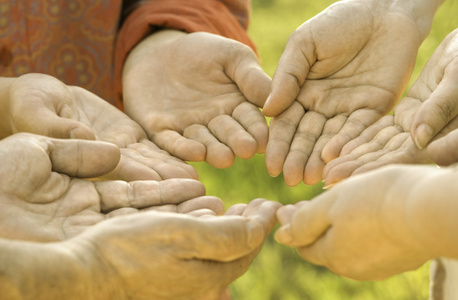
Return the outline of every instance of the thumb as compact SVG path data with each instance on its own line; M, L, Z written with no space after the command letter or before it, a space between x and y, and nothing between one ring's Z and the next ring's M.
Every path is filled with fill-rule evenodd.
M264 115L271 117L277 116L292 104L298 95L302 86L307 78L311 65L314 59L314 55L308 55L307 52L313 53L312 49L304 48L297 34L292 34L280 59L272 80L271 92L263 108Z
M239 58L235 60L231 59L225 60L228 65L227 72L228 76L233 80L247 100L258 107L262 107L266 101L271 84L271 79L264 71L261 67L257 57L251 49L246 46L234 54Z
M458 80L458 60L453 64L448 66L441 81L434 91L431 94L429 98L421 105L414 118L411 129L412 139L420 150L426 146L431 139L453 119L458 115L458 86L456 83Z
M120 159L120 151L117 146L109 143L98 141L91 141L72 139L67 140L53 139L44 139L45 143L44 148L48 154L52 164L53 171L66 174L73 177L88 178L101 176L113 170L117 165Z
M428 154L435 163L439 165L444 166L450 165L458 161L458 130L454 130L443 137L434 141L428 146L427 150Z
M71 119L60 117L54 112L45 108L38 110L38 112L25 109L21 114L21 118L16 118L18 119L15 123L16 130L19 132L27 132L51 137L55 138L66 139L70 138L92 140L96 139L94 132L86 125L78 121Z

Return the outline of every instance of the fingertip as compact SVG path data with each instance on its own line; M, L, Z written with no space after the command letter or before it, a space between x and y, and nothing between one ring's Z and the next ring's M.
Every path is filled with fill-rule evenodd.
M275 232L274 237L275 239L278 243L288 245L292 243L293 239L293 237L291 233L291 229L290 224L286 224L281 227Z
M415 133L413 139L418 149L421 150L426 146L433 136L434 135L434 131L432 127L427 124L421 124L416 128Z

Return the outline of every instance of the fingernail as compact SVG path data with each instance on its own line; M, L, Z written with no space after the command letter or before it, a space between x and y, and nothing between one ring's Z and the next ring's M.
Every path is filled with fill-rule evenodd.
M415 136L414 141L418 149L422 150L430 140L432 138L433 134L433 130L429 125L425 124L421 124L416 130L415 132Z
M326 185L322 188L325 190L327 190L331 188L335 185L335 183L331 183L331 184Z

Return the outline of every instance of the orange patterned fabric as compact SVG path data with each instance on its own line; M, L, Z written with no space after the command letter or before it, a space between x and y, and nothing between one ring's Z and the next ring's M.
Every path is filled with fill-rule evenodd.
M155 29L165 27L189 31L207 31L236 39L254 47L245 32L249 13L249 0L154 0L148 1L116 0L0 0L0 77L15 77L32 72L49 74L58 78L67 84L80 86L93 92L113 104L122 105L116 92L120 90L120 75L124 59L129 51L143 38ZM121 28L122 7L127 8L131 2L139 4L124 21ZM117 72L115 73L115 47L119 48L116 50Z
M121 6L121 0L96 0L92 1L80 0L52 0L48 1L40 0L0 0L0 50L9 55L9 59L0 64L0 76L14 77L31 72L45 73L56 77L68 84L81 86L95 93L114 104L113 79L113 51Z

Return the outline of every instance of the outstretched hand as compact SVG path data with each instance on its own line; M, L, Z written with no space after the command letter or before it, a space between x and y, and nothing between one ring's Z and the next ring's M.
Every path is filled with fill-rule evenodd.
M4 137L19 132L28 132L56 138L71 138L106 141L121 147L121 159L119 165L105 178L109 179L136 180L158 180L172 178L198 178L197 173L193 167L167 153L148 140L146 134L140 126L119 110L88 91L78 87L68 86L51 76L40 74L29 74L13 79L9 79L10 83L2 98L7 100L6 109L2 111L3 123L9 126L0 126L0 136Z
M331 185L349 176L394 163L430 163L435 162L442 165L448 165L458 160L458 154L454 145L458 143L455 130L458 129L458 109L455 113L458 103L456 83L458 76L458 31L456 30L447 36L428 61L418 78L412 86L407 95L394 109L394 116L386 116L365 130L361 135L344 146L340 157L326 165L323 174L326 185ZM432 138L433 142L425 149L424 147Z
M247 205L237 205L224 216L214 217L194 217L183 215L163 213L146 213L135 216L128 216L107 221L95 226L75 239L68 242L77 256L83 255L91 262L95 262L94 266L95 273L101 276L94 279L106 282L106 278L115 279L124 284L113 286L105 286L107 290L113 290L125 298L138 299L157 299L190 300L205 299L218 300L229 284L245 272L261 248L264 241L276 223L275 213L281 204L257 198Z
M264 153L268 137L268 128L264 117L258 108L263 106L269 91L271 80L261 68L254 52L246 46L236 41L207 33L186 33L170 30L163 30L143 40L130 54L123 70L123 86L124 104L126 112L144 128L151 140L163 149L184 160L191 161L205 161L218 168L226 168L233 164L235 156L246 159L257 153Z
M286 183L292 187L302 181L308 184L314 184L322 180L322 172L325 164L339 156L343 146L384 115L389 112L401 95L409 79L414 66L418 48L423 38L415 22L409 13L403 10L385 6L384 2L372 1L344 1L333 4L321 13L301 25L290 37L273 78L271 93L263 109L265 116L273 116L268 145L266 151L266 163L269 173L274 176L283 171Z
M275 234L278 242L297 248L303 258L312 263L325 266L337 274L359 280L377 280L417 268L429 260L439 256L449 249L443 245L456 244L446 239L439 246L430 241L439 239L441 225L435 226L437 214L442 209L435 210L431 207L441 207L445 210L455 207L446 205L450 198L445 186L456 180L455 171L444 171L435 167L394 165L370 172L362 176L356 176L340 183L310 201L306 201L280 208L277 215L282 226ZM443 235L455 234L457 228L453 228ZM435 194L437 202L430 199Z
M78 178L101 176L109 172L117 166L120 158L120 152L117 146L104 142L71 139L67 140L54 139L42 136L23 133L13 135L0 141L0 158L2 165L0 172L0 200L2 208L0 212L0 236L5 238L41 241L50 241L61 240L77 235L89 227L107 218L152 209L195 214L223 214L224 206L221 200L215 197L205 197L205 187L197 181L186 179L172 179L161 181L136 181L128 183L123 181L91 181Z

